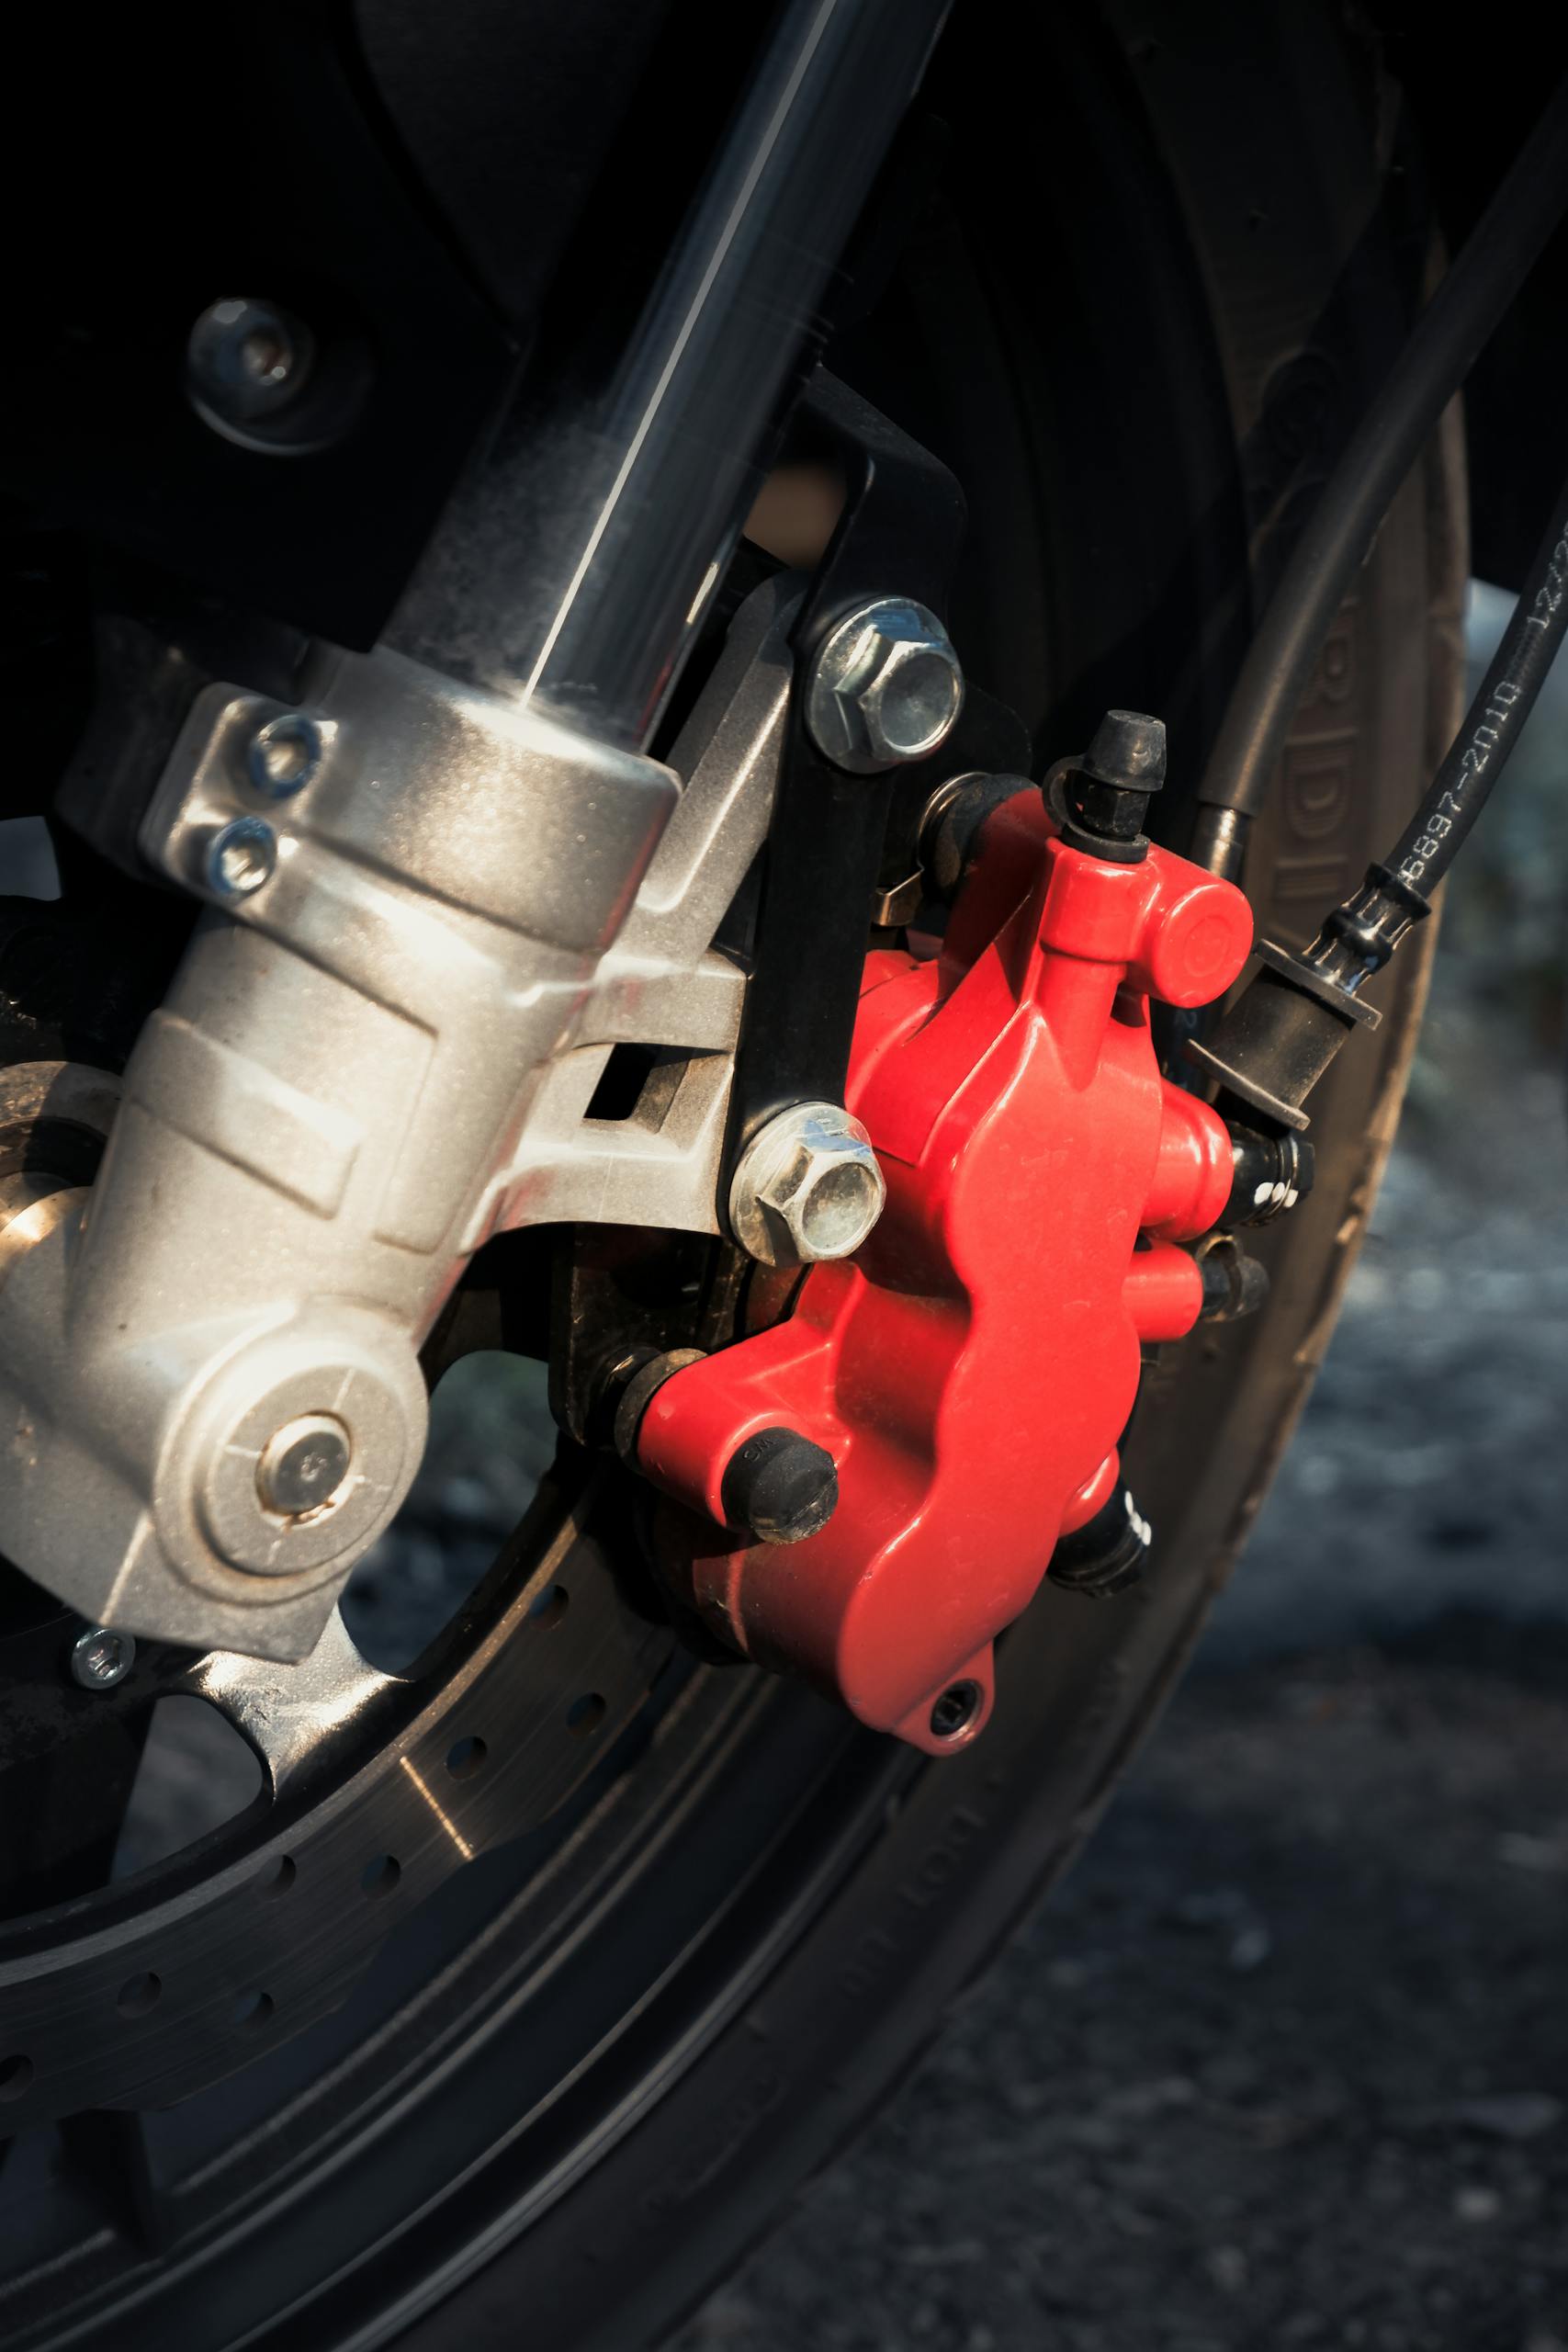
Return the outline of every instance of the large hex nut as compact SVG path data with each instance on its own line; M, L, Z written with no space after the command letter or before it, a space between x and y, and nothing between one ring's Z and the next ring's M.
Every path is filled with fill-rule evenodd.
M806 724L819 751L836 764L855 773L871 773L930 756L949 735L964 707L964 681L955 650L936 615L911 600L886 597L852 612L831 631L814 663L806 698Z
M886 1200L886 1186L865 1128L841 1107L829 1102L809 1102L783 1111L760 1130L743 1152L731 1182L728 1215L736 1238L753 1259L771 1266L787 1266L845 1258L861 1247L874 1227Z

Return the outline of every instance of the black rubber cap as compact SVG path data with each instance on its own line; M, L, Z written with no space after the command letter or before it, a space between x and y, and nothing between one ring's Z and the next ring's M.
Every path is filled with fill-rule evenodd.
M1047 782L1056 782L1060 793L1063 838L1100 859L1120 863L1139 863L1147 855L1148 842L1142 830L1150 797L1163 787L1166 772L1166 731L1162 721L1146 714L1113 709L1104 714L1088 752L1077 759L1060 763Z
M767 1544L793 1544L815 1533L829 1521L839 1498L834 1458L824 1449L790 1428L773 1427L756 1433L739 1449L725 1470L721 1492L727 1523Z
M1167 739L1164 722L1151 715L1112 708L1103 715L1088 752L1079 765L1087 776L1107 784L1137 788L1150 794L1161 788L1166 777Z

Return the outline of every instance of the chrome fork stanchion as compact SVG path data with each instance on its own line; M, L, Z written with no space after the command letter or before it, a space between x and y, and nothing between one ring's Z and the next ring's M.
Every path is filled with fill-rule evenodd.
M136 1046L101 1175L5 1257L0 1302L0 1550L96 1622L131 1633L289 1660L310 1650L353 1565L393 1513L420 1460L426 1419L417 1349L470 1253L501 1214L497 1187L553 1059L570 1046L678 797L678 779L643 749L756 490L757 466L827 281L943 14L933 0L800 0L785 10L658 288L597 413L526 409L442 526L378 651L318 655L299 712L223 684L198 697L141 832L143 854L208 904L181 969Z

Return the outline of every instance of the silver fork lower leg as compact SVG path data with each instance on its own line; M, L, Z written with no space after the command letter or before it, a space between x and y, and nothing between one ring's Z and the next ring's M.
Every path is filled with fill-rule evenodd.
M210 902L172 991L138 1042L98 1182L17 1231L0 1296L0 1423L8 1440L0 1492L0 1548L85 1612L127 1630L287 1659L310 1649L349 1566L395 1511L423 1451L426 1397L415 1351L482 1231L487 1181L513 1148L532 1092L574 1024L678 795L670 771L387 654L339 658L312 685L306 783L279 800L265 764L277 707L219 686L198 699L143 832L148 854Z

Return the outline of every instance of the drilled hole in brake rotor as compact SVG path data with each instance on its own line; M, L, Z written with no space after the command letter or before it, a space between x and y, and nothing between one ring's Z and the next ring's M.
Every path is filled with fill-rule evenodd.
M558 1626L566 1614L570 1604L570 1595L563 1586L556 1584L544 1588L530 1605L528 1614L530 1623L538 1630L547 1631Z
M475 1735L457 1740L449 1750L446 1761L446 1770L453 1779L461 1781L473 1777L484 1765L488 1753L485 1742Z
M566 1720L569 1728L579 1736L588 1736L597 1732L604 1721L607 1711L605 1700L599 1693L584 1693L573 1702L568 1711Z
M400 1879L400 1865L396 1857L385 1853L373 1858L361 1873L361 1890L369 1896L381 1897L391 1893Z
M270 1995L259 1989L253 1989L241 1994L233 2004L231 2012L231 2023L248 2031L259 2029L271 2018L275 2011L275 2004Z
M32 2082L34 2070L31 2061L21 2055L12 2055L0 2062L0 2100L18 2098L25 2093Z
M120 2015L128 2018L138 2018L150 2013L161 1996L163 1988L161 1979L153 1972L141 1972L129 1979L121 1987L116 2000L116 2006Z

